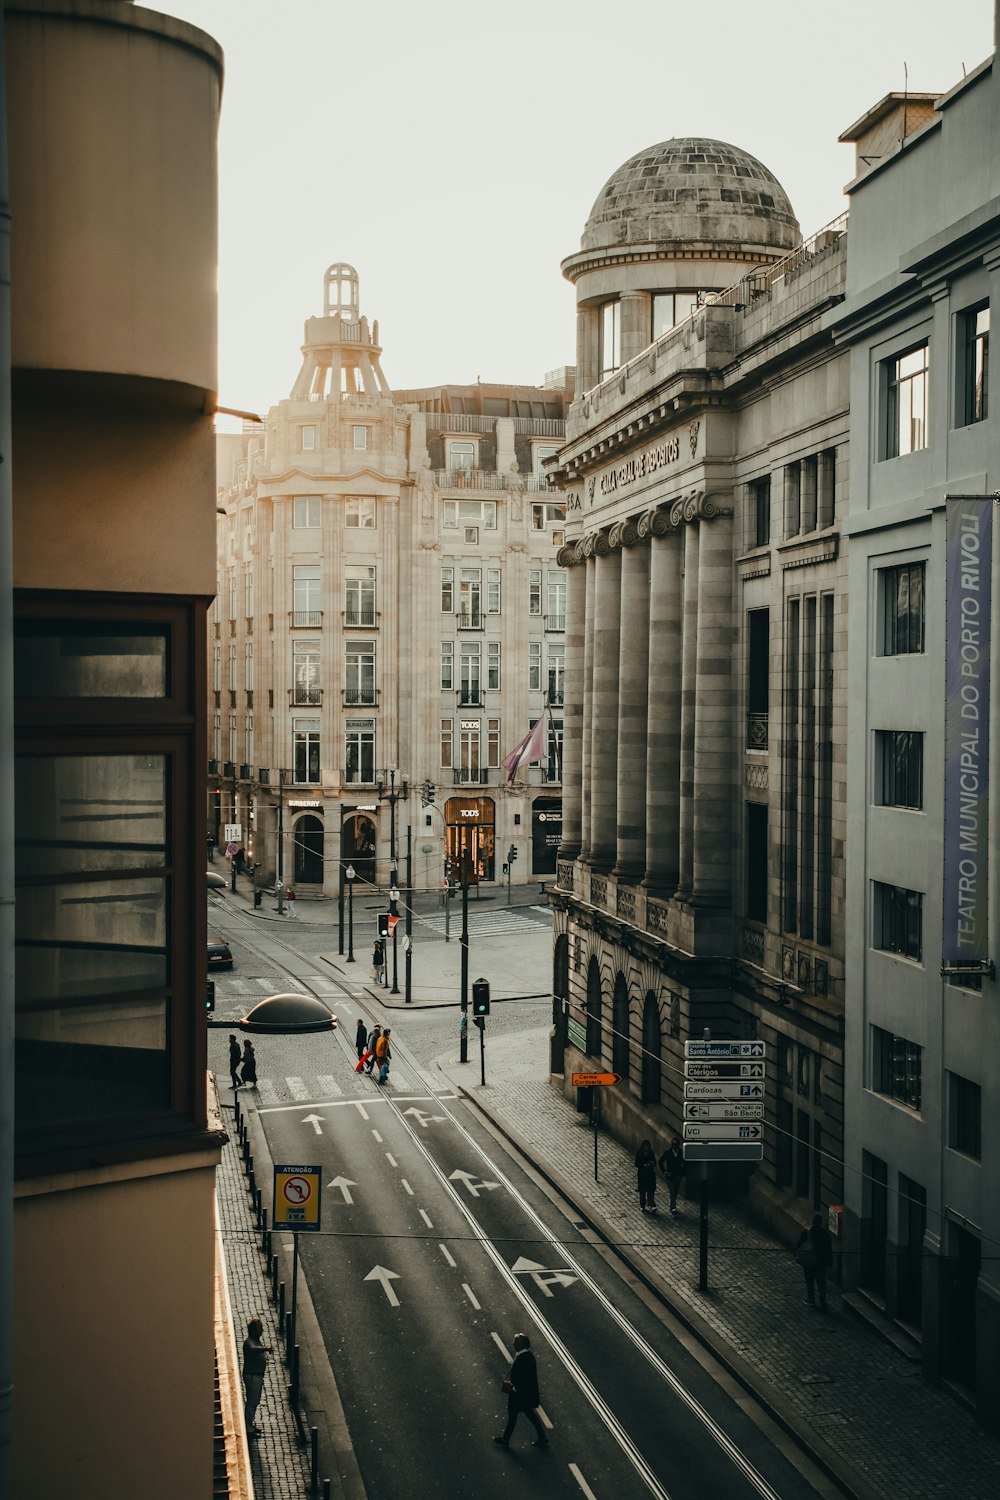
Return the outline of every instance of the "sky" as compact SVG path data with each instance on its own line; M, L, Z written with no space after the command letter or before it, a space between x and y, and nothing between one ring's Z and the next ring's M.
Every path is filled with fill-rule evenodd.
M591 207L609 176L635 152L676 136L704 136L732 143L760 159L782 182L807 237L847 207L842 188L853 177L854 149L837 137L890 91L945 92L993 51L994 0L796 0L778 7L737 0L508 0L497 6L471 0L153 0L153 7L198 25L222 44L226 66L220 135L220 405L260 412L288 395L298 370L304 321L322 311L323 274L330 263L348 261L360 274L361 312L379 321L383 371L391 388L483 381L540 384L546 372L575 360L574 295L559 262L576 251Z

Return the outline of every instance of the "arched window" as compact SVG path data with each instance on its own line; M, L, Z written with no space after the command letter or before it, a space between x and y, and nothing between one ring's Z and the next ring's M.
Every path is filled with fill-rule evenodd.
M600 972L596 958L592 957L588 968L587 989L587 1054L595 1059L600 1059L602 1042L602 998Z
M562 1073L564 1065L564 1055L568 1032L569 952L567 934L561 933L556 938L554 946L553 967L553 1031L550 1052L550 1065L552 1073Z
M329 317L340 314L347 323L357 322L359 317L359 280L357 271L351 266L345 263L336 263L327 269L324 280L324 316Z
M642 1103L647 1104L659 1104L661 1096L661 1031L659 1011L655 995L647 991L643 1012Z
M613 1071L620 1074L623 1080L627 1080L629 1075L629 999L625 976L620 971L616 978L613 999L613 1015L612 1064Z

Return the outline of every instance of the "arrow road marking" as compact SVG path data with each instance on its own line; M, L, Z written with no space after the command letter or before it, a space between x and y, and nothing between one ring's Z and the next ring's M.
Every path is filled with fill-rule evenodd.
M308 1123L313 1125L315 1133L320 1136L323 1133L319 1122L326 1117L321 1117L316 1114L312 1114L302 1118L301 1123Z
M445 1122L447 1117L435 1115L428 1115L416 1107L412 1107L404 1111L404 1114L415 1116L418 1122L422 1128L426 1129L428 1120Z
M343 1196L343 1202L346 1204L353 1204L353 1199L349 1189L358 1184L341 1176L334 1179L327 1186L332 1187L340 1188Z
M399 1279L399 1275L388 1268L376 1265L363 1279L367 1281L377 1281L382 1283L384 1291L391 1306L397 1307L400 1305L399 1300L390 1284L390 1280Z
M456 1170L450 1176L449 1180L463 1182L472 1196L478 1198L480 1189L487 1190L497 1189L501 1184L494 1182L480 1181L476 1179L475 1174L466 1171Z
M569 1286L579 1278L565 1270L557 1270L544 1268L538 1263L521 1256L512 1267L514 1274L530 1276L545 1296L552 1298L551 1285Z

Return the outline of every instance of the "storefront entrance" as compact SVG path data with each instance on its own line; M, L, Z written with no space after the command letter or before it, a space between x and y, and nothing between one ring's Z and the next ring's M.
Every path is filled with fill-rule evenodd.
M449 868L455 881L460 879L464 861L467 861L468 876L470 884L495 880L495 811L493 801L487 797L453 797L446 802L444 810Z
M350 863L355 869L357 881L371 885L376 884L376 824L372 818L363 813L353 813L343 818L342 833L342 858L345 866Z
M532 806L532 875L556 874L558 849L562 838L562 804L560 798L540 797L535 800Z
M324 878L324 828L321 819L313 815L306 815L297 820L293 828L294 856L294 879L296 884L309 884L322 885Z

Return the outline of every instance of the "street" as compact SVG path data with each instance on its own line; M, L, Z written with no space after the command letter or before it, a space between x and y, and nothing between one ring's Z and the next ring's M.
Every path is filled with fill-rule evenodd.
M300 1236L301 1261L368 1493L379 1497L452 1495L460 1488L488 1495L506 1494L512 1480L531 1493L602 1496L809 1496L830 1491L806 1478L809 1468L746 1400L723 1388L709 1358L684 1338L639 1286L624 1279L594 1239L488 1131L430 1061L457 1041L457 1007L402 1012L364 994L364 1017L392 1025L394 1064L385 1090L354 1070L353 1035L367 964L349 992L318 955L330 946L328 931L260 923L236 911L210 908L210 918L233 945L237 969L218 980L217 1018L249 1008L248 979L258 999L268 985L312 989L336 1009L342 1028L332 1036L256 1037L261 1123L272 1161L322 1167L322 1232ZM531 1424L520 1417L508 1450L491 1443L506 1421L506 1399L499 1391L517 1331L527 1332L539 1362L542 1415L552 1446L534 1449ZM549 1009L548 999L507 1002L487 1025L536 1027ZM210 1032L213 1062L225 1097L225 1029Z

